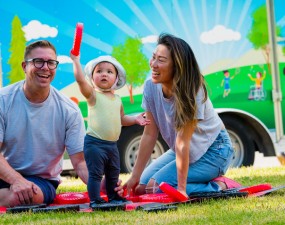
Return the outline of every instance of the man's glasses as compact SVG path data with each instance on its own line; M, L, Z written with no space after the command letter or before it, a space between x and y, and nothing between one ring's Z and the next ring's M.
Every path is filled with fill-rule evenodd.
M59 63L58 61L54 60L48 60L46 61L40 58L36 58L32 59L24 60L27 62L33 62L33 64L36 68L41 69L44 65L46 62L48 67L51 71L52 70L56 69Z

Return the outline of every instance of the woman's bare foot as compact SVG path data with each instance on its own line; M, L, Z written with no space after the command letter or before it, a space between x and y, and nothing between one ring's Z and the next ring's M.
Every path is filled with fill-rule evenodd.
M218 177L213 179L212 181L218 184L222 191L223 190L228 189L241 187L242 185L239 183L231 179L224 176L220 176Z
M215 183L219 185L220 189L223 190L227 189L227 187L225 183L221 181L214 181Z

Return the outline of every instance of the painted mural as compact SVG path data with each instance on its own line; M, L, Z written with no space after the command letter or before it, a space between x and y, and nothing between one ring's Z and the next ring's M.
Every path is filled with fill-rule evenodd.
M142 45L140 51L149 59L155 46L158 35L163 32L171 33L184 39L190 44L197 58L202 71L208 83L210 95L215 107L236 107L237 101L240 108L252 112L256 102L261 107L266 107L267 102L271 99L269 91L272 87L271 74L269 63L270 50L267 43L262 43L262 35L267 34L267 23L258 24L266 14L266 0L125 0L66 0L42 2L33 0L0 0L0 46L2 74L2 86L5 86L24 75L12 70L16 68L13 62L21 60L24 45L39 39L46 39L52 42L56 47L60 63L52 85L70 97L76 96L80 102L84 100L79 91L72 72L72 64L69 55L73 42L75 27L78 22L84 23L84 29L81 50L81 61L84 65L90 60L101 55L112 54L114 48L125 44L128 38L139 39ZM274 0L279 66L281 76L285 78L285 21L284 0ZM134 100L140 103L140 97L144 78L138 82L134 83L135 76L141 77L138 71L127 72L127 81L129 85L120 90L119 94L123 97L130 95L129 84L135 84L132 93ZM256 116L264 120L262 113L255 113ZM150 71L146 69L143 76L147 76ZM269 122L266 122L269 127L274 125ZM269 110L268 115L272 114L274 110ZM258 26L262 26L260 34Z

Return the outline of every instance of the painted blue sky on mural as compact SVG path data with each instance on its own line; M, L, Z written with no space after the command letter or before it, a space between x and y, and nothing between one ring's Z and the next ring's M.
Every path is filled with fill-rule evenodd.
M254 10L260 6L266 4L266 0L145 0L62 0L56 1L20 0L0 0L0 38L2 59L3 79L4 86L8 84L7 73L11 70L7 63L10 55L9 50L11 38L11 24L15 14L20 18L28 43L44 38L52 42L57 48L60 64L53 85L60 89L73 82L72 65L69 57L69 53L72 46L76 22L81 22L85 25L81 49L81 61L84 65L90 60L100 55L111 54L113 45L122 44L127 36L142 38L144 45L143 51L149 59L155 46L156 36L163 32L171 33L185 39L191 46L197 57L200 67L204 69L216 61L226 58L236 59L253 47L246 37L251 25L251 16ZM285 36L285 15L284 11L285 5L284 0L275 0L275 8L276 24L282 28L282 35ZM218 36L221 32L224 36Z

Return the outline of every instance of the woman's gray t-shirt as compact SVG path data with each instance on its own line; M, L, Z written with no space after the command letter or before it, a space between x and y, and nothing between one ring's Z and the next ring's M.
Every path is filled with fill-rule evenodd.
M163 138L170 148L175 151L175 145L176 133L174 123L174 99L173 97L169 99L164 98L161 84L154 84L150 79L145 82L144 89L142 106L146 112L151 112L154 118L156 124ZM203 104L204 94L202 88L198 93L196 98L197 106L197 113L196 117L198 120L197 128L195 130L192 137L190 145L190 163L194 162L201 158L214 141L218 135L223 125L221 120L217 113L214 109L212 104L209 98Z

